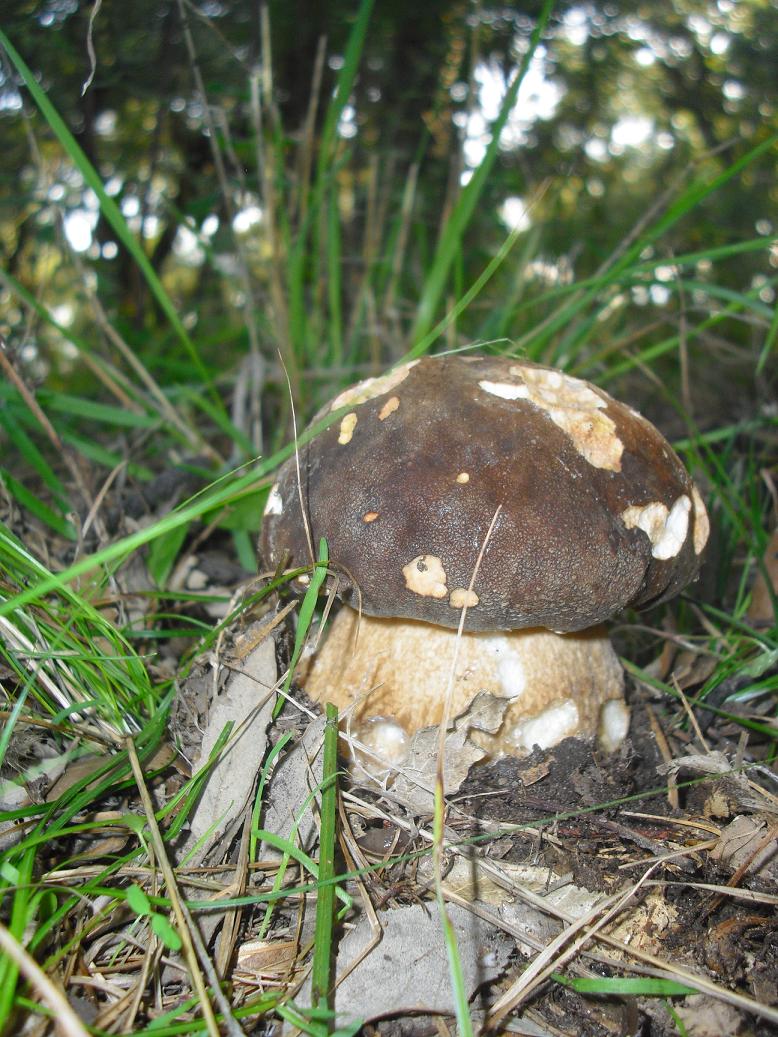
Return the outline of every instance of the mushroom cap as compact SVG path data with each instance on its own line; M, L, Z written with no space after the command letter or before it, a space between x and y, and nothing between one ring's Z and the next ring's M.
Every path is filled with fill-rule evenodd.
M282 465L265 510L261 548L268 566L311 562L299 498L304 500L313 543L326 536L332 568L339 570L338 596L370 615L423 620L453 629L466 605L466 630L503 630L532 627L571 632L593 626L627 606L641 606L673 596L695 576L710 527L702 500L678 456L651 423L595 386L551 368L513 358L457 355L414 360L379 378L368 379L339 394L314 420L345 407L346 413L299 450L300 486L295 457ZM499 511L472 588L469 584L498 506Z

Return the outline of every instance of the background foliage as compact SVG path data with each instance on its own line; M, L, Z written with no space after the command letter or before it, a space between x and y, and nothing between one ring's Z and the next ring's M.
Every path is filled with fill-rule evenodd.
M244 3L140 3L99 7L59 0L6 5L3 29L30 65L136 235L216 381L234 374L251 345L265 360L263 377L283 392L275 351L282 349L296 392L311 403L298 372L340 363L386 365L404 354L422 329L414 320L442 225L484 149L484 133L537 23L537 4L381 3L371 13L362 53L338 113L330 107L357 12L355 3L269 5L264 37L259 9ZM592 277L641 222L651 225L692 182L712 180L768 137L775 125L778 43L768 2L634 3L555 4L472 220L452 255L434 318L476 278L506 239L505 215L530 207L515 253L449 333L448 344L502 336L519 342L554 310L547 289ZM8 280L0 302L3 332L47 385L94 395L100 391L88 366L74 361L72 338L84 339L93 354L111 351L89 298L96 291L110 322L163 385L187 382L192 360L178 345L131 252L120 241L70 157L52 136L6 58L0 85L0 129L4 158L0 195L0 244L4 271L64 326L64 333L41 319ZM767 318L774 297L775 257L767 248L735 254L714 265L706 255L677 275L673 257L772 236L778 199L774 149L700 202L640 255L662 263L599 299L598 348L632 353L725 305L729 292L753 294L753 306L692 343L694 355L732 362L731 349L755 343L754 314ZM743 417L744 399L736 393L712 403L719 386L709 364L695 366L696 392L713 379L703 403L712 419ZM543 347L560 360L571 355L569 328ZM89 38L96 61L90 79Z

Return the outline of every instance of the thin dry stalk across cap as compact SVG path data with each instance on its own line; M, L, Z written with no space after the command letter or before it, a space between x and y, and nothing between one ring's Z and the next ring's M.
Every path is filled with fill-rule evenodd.
M379 756L401 761L413 731L440 721L457 626L466 608L451 701L452 716L463 713L477 693L486 692L507 702L500 728L472 732L488 753L523 753L573 734L598 738L603 749L614 749L624 739L628 723L621 668L601 624L624 607L645 607L675 595L696 575L710 528L704 504L681 460L650 422L594 385L547 367L506 357L457 355L416 360L343 391L313 421L337 411L336 419L281 468L265 509L261 548L269 568L288 557L294 565L309 562L307 528L314 543L326 536L332 565L341 575L338 593L346 607L361 602L362 618L344 606L303 679L311 696L336 702ZM481 558L475 583L470 580L496 508L501 512Z

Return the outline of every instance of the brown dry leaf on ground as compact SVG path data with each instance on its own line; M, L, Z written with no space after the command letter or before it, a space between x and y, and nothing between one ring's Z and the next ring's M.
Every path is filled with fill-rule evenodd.
M256 776L267 748L267 730L275 703L273 692L276 680L275 644L272 637L267 637L244 658L228 658L222 663L230 671L222 686L216 681L217 686L211 698L196 765L201 767L207 764L218 740L228 724L233 726L229 738L211 769L189 823L189 834L180 851L184 857L208 834L208 840L198 848L194 859L199 862L205 858L213 847L243 816L256 781Z
M716 845L710 851L711 858L734 872L743 872L769 883L774 888L778 888L778 817L759 815L750 816L738 815L723 830Z
M747 615L750 622L757 626L771 626L776 620L773 602L778 596L778 528L772 533L762 559L764 568L758 570L753 584L751 601Z
M752 781L742 769L735 767L725 753L718 751L703 753L695 753L674 759L671 763L659 768L660 772L669 774L672 781L677 781L679 773L716 776L719 780L711 785L715 790L722 809L730 813L717 816L731 816L737 809L753 811L771 810L778 813L778 799Z
M416 1013L451 1015L454 1011L454 1000L441 921L435 903L409 905L379 912L380 945L363 957L374 936L369 920L364 917L348 929L339 944L335 968L336 977L346 973L342 982L336 981L336 1000L340 1025L361 1019L366 1022L386 1016ZM446 910L455 932L466 995L469 999L479 987L500 975L513 949L513 941L504 933L485 923L465 908L450 904ZM299 996L304 1005L309 993L305 988Z
M737 1011L730 1006L705 995L691 995L675 1011L685 1027L688 1037L732 1037L744 1033L742 1026L742 1019Z
M324 730L324 718L317 718L309 724L293 749L279 762L270 784L263 813L262 830L294 843L307 852L311 852L318 838L316 791L322 782L323 766L322 754ZM265 843L262 848L263 855L273 857L278 851Z
M392 785L392 794L407 808L418 814L431 814L434 806L434 794L439 745L439 728L435 726L421 729L412 737L407 755ZM445 795L452 796L458 791L473 766L486 757L484 750L473 744L469 737L473 717L483 715L483 699L494 705L497 716L497 727L507 704L490 695L478 696L464 714L455 721L454 728L445 735L443 779Z

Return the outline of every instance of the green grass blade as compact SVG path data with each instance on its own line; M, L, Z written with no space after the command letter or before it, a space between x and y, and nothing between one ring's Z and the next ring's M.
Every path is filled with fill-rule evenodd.
M255 470L211 492L207 496L170 513L153 526L132 534L81 560L58 574L41 573L38 581L11 599L0 602L0 616L9 614L29 602L43 597L51 591L66 587L68 583L78 577L101 567L120 562L142 546L155 539L160 535L200 517L206 510L228 503L234 494L253 485L264 472ZM265 468L269 469L273 466L269 464Z
M308 265L311 255L315 266L320 260L318 234L320 218L328 186L333 183L339 166L337 128L343 110L348 102L358 70L374 0L362 0L344 52L344 62L337 79L336 87L326 111L318 152L315 177L304 207L306 215L300 226L292 230L281 214L282 231L287 244L286 288L288 293L289 329L296 362L320 363L321 357L309 352L309 345L316 349L322 332L326 336L328 329L311 324L311 309L307 304ZM310 278L314 286L318 285L318 270ZM321 316L321 306L313 308L313 317ZM290 379L295 383L294 372L290 370Z
M174 305L142 247L130 230L116 202L107 194L99 175L40 85L29 67L0 28L0 43L21 77L51 129L68 155L98 198L101 211L143 275L153 295L185 348L203 383L209 390L217 406L223 406L213 385L211 376L205 367L196 347L179 317Z
M104 448L97 438L88 439L84 436L80 436L65 429L60 429L60 436L63 442L72 447L87 460L111 470L126 463L126 458L120 454ZM153 477L154 473L151 469L133 462L126 465L127 473L142 482L148 481Z
M338 123L351 94L361 58L368 26L375 0L361 0L358 13L347 44L344 56L344 62L338 76L336 88L326 114L318 157L317 176L317 185L320 189L326 179L330 177Z
M574 316L587 309L606 287L621 282L623 274L630 275L633 265L648 246L654 244L682 218L722 186L741 173L764 154L773 148L778 139L778 133L755 146L716 177L701 181L695 181L683 192L678 200L661 216L603 273L601 278L590 289L573 299L566 307L562 307L537 333L531 333L520 342L534 357L562 328L566 328ZM562 346L558 345L552 352L548 362L557 364L562 354Z
M29 689L25 687L20 692L10 711L8 718L0 728L0 766L1 768L5 760L9 744L18 719L22 712L27 699Z
M294 647L283 689L286 693L289 689L294 671L303 649L313 616L320 590L327 576L327 566L329 559L326 539L322 538L319 545L319 556L311 576L311 581L305 595L300 609Z
M0 468L0 485L4 486L6 490L19 504L23 508L61 536L71 541L76 539L76 531L72 524L56 512L29 490L18 480L13 477L7 470Z
M192 406L204 412L219 430L223 432L233 443L236 449L242 452L245 457L249 458L254 455L255 449L249 437L244 434L232 421L221 406L215 406L209 398L203 396L200 392L184 387L182 391L176 394L176 399L184 399Z
M277 758L293 736L288 730L279 739L272 748L262 766L257 791L253 805L249 849L249 860L253 862L257 861L257 850L258 842L257 833L260 827L260 818L264 797L264 791Z
M454 928L448 916L443 895L440 867L440 856L444 843L444 819L445 807L442 783L439 778L435 787L433 827L434 836L433 857L435 864L435 891L438 914L443 932L458 1026L460 1037L473 1037L473 1032L464 977Z
M679 270L688 267L693 267L701 261L717 262L737 257L741 254L768 250L771 243L769 239L757 238L713 248L681 254L672 258L672 266ZM514 315L521 315L543 307L557 309L558 302L572 296L578 296L583 290L594 289L600 290L604 284L603 275L576 279L573 283L554 287L530 298L516 307ZM652 275L658 267L668 265L668 259L664 254L629 266L625 272L625 276L613 284L624 287L637 282L645 284L644 275Z
M37 396L42 407L49 413L60 413L83 420L92 421L118 428L153 428L159 424L158 415L138 413L121 409L113 405L104 404L85 398L47 391L41 391Z
M642 350L633 357L629 357L618 363L611 364L598 379L599 384L604 385L618 378L640 364L649 365L661 356L679 347L682 340L681 334L677 333ZM696 325L685 329L685 340L687 344L698 338L705 331L720 324L741 311L744 307L743 299L747 298L749 294L754 294L759 290L754 288L753 293L746 293L739 299Z
M283 838L273 833L260 828L256 833L259 839L293 859L312 875L316 883L305 887L305 891L309 892L314 889L318 891L321 882L318 864L307 854L288 839ZM348 907L352 907L353 901L347 892L338 886L334 879L327 883L334 887L336 896ZM263 893L250 898L236 899L229 901L230 905L238 905L244 903L258 903L267 900L270 895ZM290 892L299 892L302 887L294 887L293 890L280 890L277 894L277 899L288 896ZM229 903L225 899L224 904Z
M327 244L327 277L329 312L330 346L330 358L333 366L340 366L343 362L343 338L341 300L341 263L340 222L337 193L331 191L328 207Z
M773 311L771 323L756 368L756 374L762 374L767 364L768 359L775 351L776 341L778 338L778 306L776 306Z
M157 538L151 543L147 560L147 568L157 587L164 588L188 533L188 526L180 526Z
M320 826L319 879L323 884L318 890L315 923L311 1003L314 1008L330 1008L331 964L336 887L334 883L335 871L335 846L337 807L337 779L338 711L334 705L327 703L325 709L326 720L324 733L323 772L320 812Z
M15 413L10 413L8 407L0 407L0 425L19 452L20 456L35 470L51 493L59 510L64 513L70 508L67 496L67 491L44 457L30 438L23 426L23 419L19 420Z
M10 918L7 924L9 930L20 943L24 943L24 934L30 920L29 913L30 890L34 872L35 854L29 850L19 854L14 854L18 876L15 883L17 887L12 899ZM18 975L18 967L7 955L0 955L0 1032L8 1032L6 1028L13 1005L13 1001ZM7 909L3 904L5 915Z
M673 980L654 978L610 977L584 977L568 978L555 973L552 978L557 982L582 994L595 994L620 997L631 996L665 997L672 996L684 996L698 993L694 989Z
M545 0L532 35L528 49L507 91L499 113L491 128L491 139L483 159L459 197L441 235L432 263L428 272L410 336L411 351L408 356L414 357L422 354L418 344L424 340L431 328L452 265L461 246L463 237L490 173L498 153L500 135L516 102L518 92L554 6L554 0Z
M489 262L467 291L463 293L457 302L441 321L432 328L405 356L402 360L409 360L426 352L435 340L445 333L448 327L456 321L458 317L474 300L506 259L522 232L513 230L507 237L496 254Z

